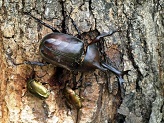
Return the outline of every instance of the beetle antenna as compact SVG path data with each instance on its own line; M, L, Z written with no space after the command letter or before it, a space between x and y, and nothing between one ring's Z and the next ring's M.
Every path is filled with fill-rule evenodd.
M28 12L24 12L24 14L28 15L34 19L39 23L50 29L54 32L60 32L58 30L51 26L52 25L47 24L41 20L37 18L32 15L31 15L30 11L28 14Z
M118 29L116 30L115 30L111 32L111 31L107 33L103 33L96 37L92 42L87 45L89 45L99 42L101 38L113 35L114 33L119 32L122 30Z

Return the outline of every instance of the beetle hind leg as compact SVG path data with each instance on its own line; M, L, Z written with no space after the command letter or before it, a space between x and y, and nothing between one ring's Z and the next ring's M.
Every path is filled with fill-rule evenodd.
M81 38L81 33L73 19L70 17L72 16L70 16L73 10L71 8L71 12L69 12L68 18L70 19L74 27L78 34L78 38Z
M24 14L28 15L34 19L39 23L50 29L54 32L60 32L58 30L51 26L52 25L47 24L38 18L34 17L30 12L24 12Z

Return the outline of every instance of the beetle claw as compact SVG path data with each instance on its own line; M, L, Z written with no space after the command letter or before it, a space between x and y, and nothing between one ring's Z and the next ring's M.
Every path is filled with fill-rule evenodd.
M121 86L124 82L123 76L125 75L129 75L129 73L127 73L131 70L125 70L127 71L122 71L121 74L117 75L120 83Z
M119 81L120 88L124 88L123 87L123 83L125 82L123 78L124 75L129 75L129 73L127 73L131 70L125 70L127 71L122 71L121 74L117 75L116 75ZM121 90L122 90L123 89L121 89Z

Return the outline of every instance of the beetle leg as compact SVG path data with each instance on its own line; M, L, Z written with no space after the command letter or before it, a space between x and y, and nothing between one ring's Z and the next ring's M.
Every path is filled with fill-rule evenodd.
M78 28L76 24L72 18L71 18L69 14L69 18L70 18L73 25L78 33L78 37L81 37L80 34L81 36L81 33Z
M24 64L34 65L43 66L47 65L48 63L37 62L33 61L25 61Z
M123 82L124 82L123 77L126 73L127 75L130 70L124 71L122 72L111 66L105 63L102 63L102 66L114 73L117 77L119 81L120 85L121 86Z
M6 52L7 60L8 60L12 63L11 64L15 66L25 64L23 63L15 63L14 59L10 56L12 56L12 52L8 53L9 52Z
M81 33L73 19L70 17L72 16L70 16L73 10L71 8L71 13L70 11L68 17L70 18L72 23L74 27L78 33L78 38L81 38Z
M73 71L72 73L73 77L72 80L73 78L73 90L75 90L77 85L76 78L77 73Z
M32 13L24 12L24 14L26 14L30 16L34 19L39 23L50 29L54 32L60 32L58 30L51 26L52 25L47 24L41 20L37 18L32 15L30 14Z
M123 77L126 73L128 76L128 72L131 70L123 71L122 72L111 66L105 63L102 63L102 66L108 70L109 70L114 73L117 77L119 81L119 88L121 92L121 97L123 98L125 93L124 86L123 88L123 84L124 80Z
M27 90L22 94L21 98L24 98L22 97L26 96L27 92Z
M82 71L79 79L78 82L82 82L83 78L83 73Z
M26 64L33 65L44 66L48 64L46 63L36 62L26 61L22 63L16 63L13 61L11 61L13 65L17 66L19 65Z
M79 73L81 74L79 80L77 81L77 85L78 84L76 88L82 87L83 74L83 72Z
M105 37L110 36L117 32L121 32L120 31L118 28L117 30L111 31L107 33L103 33L96 37L92 42L87 45L89 45L99 42L101 38Z

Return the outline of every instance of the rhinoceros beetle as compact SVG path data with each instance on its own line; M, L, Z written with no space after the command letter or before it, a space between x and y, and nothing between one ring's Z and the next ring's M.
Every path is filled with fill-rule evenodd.
M124 71L120 71L105 62L101 61L100 57L100 53L95 43L99 42L101 38L108 36L110 36L116 32L120 31L119 30L111 31L113 32L105 33L101 34L95 38L92 42L87 45L86 52L84 49L84 42L80 39L70 35L59 32L58 30L51 26L45 23L39 19L35 17L29 13L24 13L29 15L38 22L45 26L46 27L50 28L53 32L44 36L44 37L41 41L41 43L39 49L41 55L46 61L59 67L65 68L66 69L70 71L75 71L80 72L89 71L93 70L98 69L105 72L108 71L110 71L114 73L117 77L121 86L124 81L123 79L123 75L128 74L128 71L130 70Z

